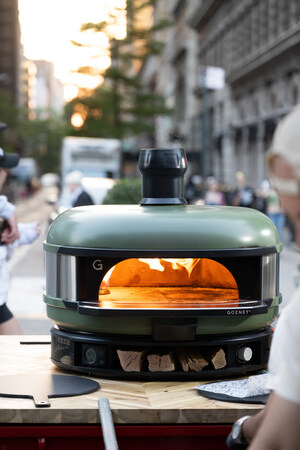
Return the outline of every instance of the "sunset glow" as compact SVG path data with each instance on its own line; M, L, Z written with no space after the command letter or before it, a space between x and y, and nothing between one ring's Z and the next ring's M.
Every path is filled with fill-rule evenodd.
M55 76L66 86L65 95L66 101L70 100L78 88L86 88L93 89L103 81L101 74L110 64L108 48L108 37L103 33L95 33L91 31L80 32L81 25L88 22L97 23L108 19L110 11L115 7L124 9L126 0L87 0L83 2L79 0L19 0L19 14L21 26L21 37L25 55L27 59L53 61L55 70ZM113 31L117 39L125 36L125 19L123 14L120 18L120 23L114 26ZM93 76L76 73L78 67L94 67ZM80 47L73 44L71 40L86 45Z
M71 118L71 123L73 127L77 129L81 128L84 123L84 119L80 113L74 113Z

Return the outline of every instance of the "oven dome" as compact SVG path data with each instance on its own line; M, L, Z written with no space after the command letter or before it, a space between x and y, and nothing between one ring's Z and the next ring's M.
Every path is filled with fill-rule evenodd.
M267 247L273 247L273 252L280 252L282 248L276 229L270 219L262 213L251 208L184 205L152 206L124 205L101 205L74 208L66 211L59 215L50 226L45 245L46 250L54 252L59 251L59 247L93 248L102 249L163 249L170 250L229 249Z

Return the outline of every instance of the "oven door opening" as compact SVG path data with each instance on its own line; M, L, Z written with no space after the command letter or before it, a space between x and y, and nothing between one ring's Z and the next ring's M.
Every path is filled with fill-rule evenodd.
M133 309L173 309L237 307L239 303L239 293L237 284L233 276L228 269L216 261L204 258L145 258L139 259L133 258L119 262L108 271L102 280L99 291L99 306L103 308Z

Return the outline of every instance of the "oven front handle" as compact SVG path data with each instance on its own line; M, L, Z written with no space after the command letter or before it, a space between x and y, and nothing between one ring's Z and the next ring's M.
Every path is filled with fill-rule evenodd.
M140 308L105 308L101 307L95 302L78 301L62 300L66 308L76 310L79 314L106 317L146 317L144 316L159 318L202 317L246 317L254 315L263 314L267 313L273 299L266 299L262 301L257 300L247 301L247 306L243 306L224 308L186 308L178 309Z

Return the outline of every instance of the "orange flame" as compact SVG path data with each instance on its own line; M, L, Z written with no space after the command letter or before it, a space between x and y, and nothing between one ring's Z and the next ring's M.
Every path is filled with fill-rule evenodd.
M190 258L175 258L171 259L167 258L152 258L146 259L129 259L122 261L111 268L104 277L101 284L101 288L112 286L118 286L122 287L131 286L187 286L191 285L195 286L210 287L237 288L236 282L230 271L221 264L212 260L201 258L196 259Z

